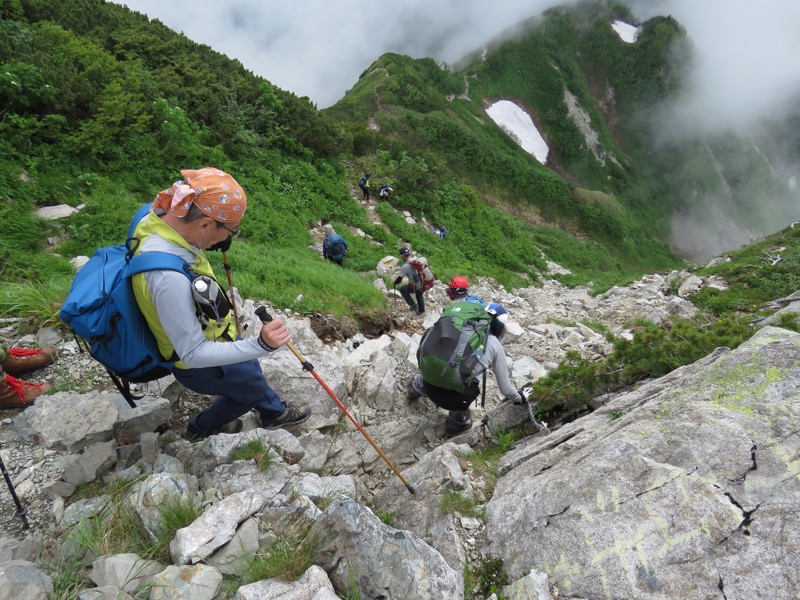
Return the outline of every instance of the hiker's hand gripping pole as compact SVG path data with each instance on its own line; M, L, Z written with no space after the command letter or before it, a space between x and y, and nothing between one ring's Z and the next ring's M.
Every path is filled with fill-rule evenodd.
M411 494L416 494L415 490L377 445L367 431L361 426L331 389L326 384L315 371L311 364L295 347L291 342L287 342L287 346L300 362L304 370L308 371L317 381L334 401L354 426L363 434L366 439L402 482ZM258 307L255 312L262 322L268 322L272 320L272 316L267 312L265 307Z

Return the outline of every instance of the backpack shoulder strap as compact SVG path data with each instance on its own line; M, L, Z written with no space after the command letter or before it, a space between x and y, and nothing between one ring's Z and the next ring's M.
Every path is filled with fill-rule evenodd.
M127 240L133 237L136 228L141 220L148 214L152 207L152 203L148 203L141 206L136 212L132 218L129 226Z
M132 258L128 265L126 273L129 277L139 273L155 270L171 270L183 273L191 281L194 277L194 272L189 263L179 256L165 252L153 251L155 252L144 252Z

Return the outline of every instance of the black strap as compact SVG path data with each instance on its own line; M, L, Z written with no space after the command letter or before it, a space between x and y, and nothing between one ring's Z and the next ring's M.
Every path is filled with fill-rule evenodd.
M143 395L134 396L131 391L130 384L127 380L122 380L115 375L112 371L106 368L106 370L112 380L120 393L126 400L131 407L135 409L136 405L135 400L141 399Z
M485 404L486 389L487 371L489 369L484 369L483 373L482 390L481 407L484 408Z
M141 399L143 395L134 396L130 389L130 383L126 380L121 380L106 367L107 372L120 393L132 408L136 408L135 400ZM89 352L88 342L76 334L72 329L73 337L80 352ZM173 356L177 357L176 352Z

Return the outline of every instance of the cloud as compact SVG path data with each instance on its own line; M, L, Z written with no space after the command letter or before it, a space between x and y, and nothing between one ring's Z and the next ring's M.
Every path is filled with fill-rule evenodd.
M757 4L740 0L630 0L635 15L643 20L655 14L672 15L684 26L696 52L695 65L689 76L687 93L674 105L675 115L692 132L711 132L729 130L746 130L766 117L781 118L797 101L800 84L800 3L782 0L765 0Z
M310 98L322 109L336 102L376 58L389 51L454 63L506 29L557 4L566 4L566 0L438 0L407 0L391 3L344 0L277 2L265 3L260 0L232 0L225 2L206 0L129 0L122 3L243 63L245 67L284 89ZM768 115L781 114L789 99L800 90L800 2L765 0L756 4L742 0L628 0L636 17L643 21L656 14L671 14L684 25L698 53L696 69L691 76L689 94L680 102L682 117L691 121L691 128L725 128L744 124Z
M322 109L338 101L373 61L386 52L396 52L418 58L427 57L453 64L504 30L561 2L557 0L441 0L407 0L391 3L344 0L277 2L264 3L259 0L233 0L226 2L203 0L130 0L120 3L160 21L190 38L238 60L247 68L281 88L302 96L307 96Z

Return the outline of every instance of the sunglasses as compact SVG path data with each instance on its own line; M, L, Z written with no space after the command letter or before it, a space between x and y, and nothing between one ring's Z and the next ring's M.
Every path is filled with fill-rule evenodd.
M216 222L219 227L223 228L227 231L234 237L239 235L240 231L240 226L235 227L237 228L231 229L224 224L220 222Z

